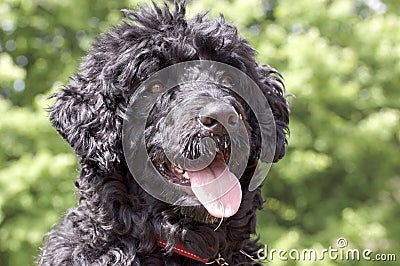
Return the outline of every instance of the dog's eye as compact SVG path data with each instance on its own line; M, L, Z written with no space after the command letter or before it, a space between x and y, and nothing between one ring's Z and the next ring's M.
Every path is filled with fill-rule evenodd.
M222 85L226 86L227 87L232 87L233 85L233 79L229 76L224 76L221 81Z
M157 82L153 83L150 89L151 92L154 93L159 93L163 91L164 87L164 85L160 82Z

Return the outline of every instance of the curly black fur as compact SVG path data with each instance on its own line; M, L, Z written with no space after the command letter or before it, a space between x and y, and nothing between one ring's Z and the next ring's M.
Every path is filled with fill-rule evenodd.
M250 237L256 232L256 211L261 208L263 202L259 188L253 191L245 189L249 181L245 176L251 176L260 147L257 141L257 122L248 107L244 112L248 126L252 129L254 142L251 147L252 158L240 182L243 188L243 197L241 207L237 213L223 222L216 232L216 223L207 223L187 214L192 212L201 215L204 207L178 207L160 201L145 192L136 182L127 168L122 147L122 124L129 99L136 88L154 72L179 62L194 60L211 60L225 63L241 70L257 83L267 98L275 119L277 141L274 161L278 161L284 154L288 129L288 108L279 74L269 66L259 66L254 59L255 51L248 45L246 40L238 36L236 27L226 22L222 16L216 20L208 20L203 13L185 20L185 2L170 10L168 6L141 7L138 11L123 10L126 20L120 25L100 37L83 61L79 72L72 77L69 85L56 95L56 102L50 109L50 119L56 129L73 148L79 159L80 173L76 185L80 201L79 207L69 209L63 221L48 233L38 261L40 265L205 265L172 252L175 243L182 242L190 250L201 257L213 259L219 254L231 265L248 264L253 262L239 250L253 256L262 245ZM154 121L176 101L170 99L154 108L158 110L149 119L148 132L156 130ZM157 246L157 239L161 236L167 240L167 246L164 250ZM148 134L147 140L157 146L157 141L151 139Z

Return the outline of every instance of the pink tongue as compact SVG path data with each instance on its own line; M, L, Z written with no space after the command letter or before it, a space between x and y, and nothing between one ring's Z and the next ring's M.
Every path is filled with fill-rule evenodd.
M217 158L217 156L209 166L202 170L193 172L188 171L192 190L198 199L211 215L218 218L229 217L235 214L239 209L242 197L241 187L239 181L234 174L230 172L227 166L222 158Z

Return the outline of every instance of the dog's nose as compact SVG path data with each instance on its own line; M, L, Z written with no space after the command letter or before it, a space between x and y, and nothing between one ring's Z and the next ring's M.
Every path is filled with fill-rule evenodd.
M236 111L232 106L225 105L207 104L204 109L200 112L199 117L200 122L204 128L215 134L220 135L227 134L227 130L224 125L230 129L235 129L239 122L239 116Z

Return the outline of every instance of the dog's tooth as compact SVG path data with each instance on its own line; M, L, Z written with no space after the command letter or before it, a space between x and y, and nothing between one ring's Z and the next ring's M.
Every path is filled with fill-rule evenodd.
M189 173L185 172L184 173L182 176L186 179L190 179L188 174Z
M228 146L228 145L226 141L225 142L225 146L224 144L225 150Z
M213 137L214 135L213 131L212 133L211 131L210 136Z
M239 114L240 121L241 120L243 120L243 118L242 114Z

